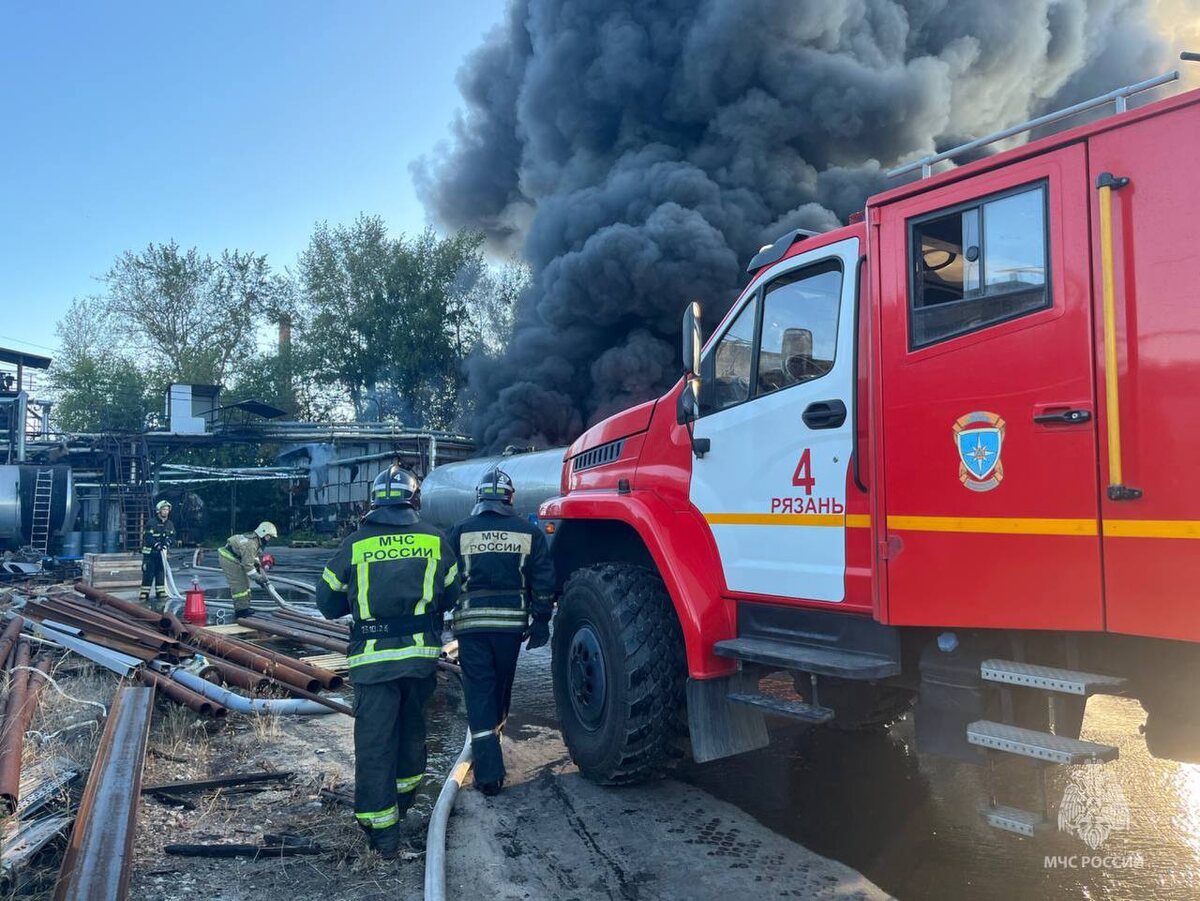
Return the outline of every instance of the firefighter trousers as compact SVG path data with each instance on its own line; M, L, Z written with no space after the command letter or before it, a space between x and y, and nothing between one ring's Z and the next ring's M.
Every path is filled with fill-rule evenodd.
M251 609L251 591L248 575L240 562L229 558L223 553L218 553L218 557L222 571L230 587L233 605L235 612Z
M142 555L142 571L141 588L138 600L144 604L148 602L150 596L151 588L154 587L157 601L164 602L167 598L167 592L165 584L165 574L161 551L155 550L150 553Z
M474 778L477 784L502 784L505 774L500 738L508 713L517 661L522 641L522 634L514 631L496 632L471 632L458 635L459 662L461 666L474 763Z
M355 816L359 824L367 833L371 847L381 851L395 850L399 840L399 823L412 803L425 771L426 761L426 739L424 707L434 690L437 676L402 678L376 683L354 683Z

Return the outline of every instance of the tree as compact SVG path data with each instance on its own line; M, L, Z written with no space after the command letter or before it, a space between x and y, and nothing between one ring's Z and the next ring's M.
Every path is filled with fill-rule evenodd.
M142 253L124 252L103 279L107 292L101 303L109 321L122 323L117 333L124 348L139 355L147 369L158 372L164 381L221 384L230 378L256 352L255 327L286 312L292 303L290 279L273 273L265 256L228 249L215 260L193 248L184 251L173 241L166 244L150 244Z
M51 413L59 430L72 432L121 431L140 431L145 427L147 416L156 407L148 375L115 350L109 340L109 323L103 302L95 298L75 300L56 328L62 347L52 363L51 373L57 397Z
M449 428L459 420L463 360L482 343L500 283L488 271L482 256L482 235L467 231L440 239L430 228L415 237L390 236L381 218L361 215L350 226L318 224L299 264L304 324L303 368L336 381L343 389L358 420L395 418L417 427Z

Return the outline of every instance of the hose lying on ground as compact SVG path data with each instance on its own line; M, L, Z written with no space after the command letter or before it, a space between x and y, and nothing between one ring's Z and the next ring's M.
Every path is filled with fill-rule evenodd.
M424 882L424 901L446 901L445 873L445 846L449 818L459 791L472 767L472 751L469 725L463 748L451 769L439 793L427 831ZM461 684L461 668L456 664L439 659L439 667L458 676Z
M172 679L200 694L236 712L248 714L292 715L321 715L336 712L330 708L309 700L299 699L251 699L214 684L192 673L179 669L173 669L170 674Z

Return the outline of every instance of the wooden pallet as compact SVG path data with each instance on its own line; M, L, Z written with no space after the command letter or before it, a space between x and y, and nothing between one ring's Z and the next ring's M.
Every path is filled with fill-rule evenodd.
M208 625L204 627L206 631L210 631L217 634L236 637L244 637L250 635L258 635L257 630L235 623L228 624Z
M303 662L326 669L338 674L346 674L349 669L346 655L335 653L327 653L318 655L302 656L298 658Z

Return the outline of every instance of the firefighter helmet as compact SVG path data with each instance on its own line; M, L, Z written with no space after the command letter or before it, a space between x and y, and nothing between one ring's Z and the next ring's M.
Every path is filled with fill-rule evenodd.
M171 503L165 499L161 499L155 506L155 512L161 512L164 508L170 510L172 507Z
M373 506L394 505L405 505L415 507L419 505L420 481L410 470L394 465L376 475L372 488L371 501Z
M511 513L515 489L513 482L510 476L498 467L493 467L485 474L476 488L476 495L477 503L472 514L488 511L503 513Z
M266 540L278 538L278 531L274 524L268 521L263 521L254 529L254 534L261 540Z

